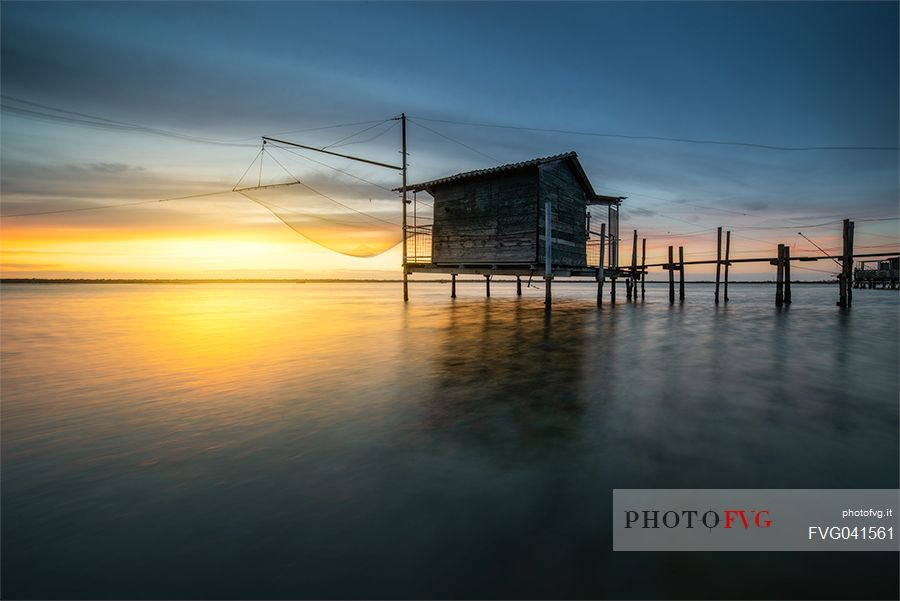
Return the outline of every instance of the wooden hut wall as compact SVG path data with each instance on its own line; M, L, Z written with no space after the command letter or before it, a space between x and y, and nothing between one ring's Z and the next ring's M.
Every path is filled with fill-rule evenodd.
M540 210L538 222L538 263L543 263L545 251L544 240L544 206L547 201L551 202L553 235L552 252L552 261L554 265L570 267L585 267L587 263L586 252L586 196L584 188L566 160L540 165Z
M537 252L535 230L537 219L537 169L527 169L508 173L494 174L488 177L446 184L434 190L434 219L432 245L432 259L435 264L495 264L534 263Z

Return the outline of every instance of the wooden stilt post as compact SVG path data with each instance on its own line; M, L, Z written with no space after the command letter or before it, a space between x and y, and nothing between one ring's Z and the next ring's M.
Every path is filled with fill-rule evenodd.
M616 294L616 284L618 273L618 248L619 240L614 234L610 233L610 244L611 266L611 302L615 302Z
M783 258L784 264L784 279L783 302L790 305L792 301L791 296L791 284L790 261L790 247L785 245Z
M678 250L679 258L679 299L682 303L685 299L685 276L684 271L685 267L684 262L684 254L683 247L679 245L679 252Z
M489 274L485 274L484 277L485 277L486 289L486 298L490 298L491 294L490 285L491 276Z
M629 292L629 300L634 299L636 300L637 294L636 284L637 282L637 251L638 233L636 228L633 233L633 241Z
M521 277L517 275L516 278L516 290L517 296L522 296Z
M630 302L632 299L632 288L631 279L630 277L626 277L625 281L626 289L626 300Z
M451 274L451 298L454 299L456 298L456 282L457 274Z
M848 229L848 243L845 251L846 255L846 269L848 285L847 290L847 306L848 308L852 307L852 290L848 283L853 281L853 265L854 243L854 237L855 223L847 219L846 221Z
M673 250L673 246L668 246L668 260L669 282L669 298L670 304L674 304L675 295L674 280L674 271Z
M839 297L838 306L843 307L850 307L850 301L852 282L852 268L850 264L852 261L852 253L850 239L850 219L844 219L843 224L842 237L843 241L842 256L842 269L839 278Z
M644 300L645 296L645 288L646 266L646 238L642 238L642 243L641 273L640 279L641 281L641 299Z
M778 244L777 256L776 283L775 305L779 307L783 305L783 286L784 264L784 244Z
M544 276L545 284L545 310L550 310L552 303L552 293L551 289L553 276L552 265L552 215L551 204L548 200L545 204L545 272Z
M597 293L597 304L598 306L602 305L603 288L605 277L605 264L606 230L606 223L601 223L600 245L599 256L599 268L597 274L597 280L598 284Z
M717 305L719 301L720 278L721 272L722 248L722 227L720 226L717 230L717 249L716 272L715 292L714 297L714 301Z
M726 242L724 274L724 302L729 302L728 289L729 278L730 256L730 242L731 232L730 230L726 232Z

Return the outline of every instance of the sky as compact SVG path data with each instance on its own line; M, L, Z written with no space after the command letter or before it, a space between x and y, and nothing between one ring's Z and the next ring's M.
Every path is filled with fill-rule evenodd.
M393 116L408 113L411 181L575 150L598 193L623 196L622 238L635 229L648 240L650 262L663 260L667 244L683 245L688 260L715 257L715 227L731 229L733 256L768 256L779 242L791 245L793 256L819 253L798 231L829 251L840 247L840 218L857 219L856 252L898 250L898 54L898 3L286 3L1 3L0 80L4 108L0 116L0 185L2 208L0 269L5 277L397 277L401 260L399 247L373 257L350 257L313 243L321 231L307 230L335 200L380 227L398 219L397 172L312 153L270 149L257 169L262 134L393 163L400 161L400 133ZM243 185L298 179L312 188L291 187L302 236L257 202L230 191L250 166ZM889 149L788 150L475 126L464 123L790 147L877 147ZM148 201L214 192L222 194L106 209L21 217L11 215ZM794 271L801 280L829 278L834 266L821 261ZM736 277L771 279L768 265L736 266ZM707 278L713 267L696 267L687 278Z

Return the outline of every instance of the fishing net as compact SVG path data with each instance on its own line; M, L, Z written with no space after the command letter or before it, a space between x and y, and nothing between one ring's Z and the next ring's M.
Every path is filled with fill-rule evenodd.
M371 257L384 253L402 241L402 205L399 195L388 187L362 178L346 171L292 152L289 157L305 159L333 171L324 175L320 172L304 170L304 180L309 176L317 179L315 188L299 179L297 168L288 169L282 162L286 156L284 148L275 147L280 153L279 159L263 148L233 190L268 210L286 225L312 242L336 252L353 257ZM429 212L421 217L430 221L430 207L413 203L409 208L409 225L414 232L418 213ZM268 157L267 165L274 165L280 173L277 180L263 178L263 160ZM240 185L249 175L257 185ZM352 184L347 178L354 178Z
M402 241L401 209L399 200L377 200L365 201L365 206L360 208L353 206L363 204L357 200L326 197L298 182L292 182L234 190L265 208L293 230L315 243L338 253L356 257L372 257L385 252Z

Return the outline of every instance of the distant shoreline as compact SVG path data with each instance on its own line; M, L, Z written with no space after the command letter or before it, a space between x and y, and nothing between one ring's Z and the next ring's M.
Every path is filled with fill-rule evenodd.
M276 283L280 284L331 283L345 283L349 284L368 283L401 283L402 279L357 279L311 278L261 279L246 278L234 279L203 279L197 278L175 279L122 279L112 278L108 279L66 278L0 278L0 284L263 284ZM837 280L791 280L792 284L820 284L837 285ZM730 279L729 284L775 285L775 280L740 281ZM443 279L411 280L410 283L450 283L450 278ZM587 279L567 279L560 283L595 284L595 281ZM697 281L686 281L685 284L714 284L715 280L699 280ZM459 279L458 282L483 282L479 279ZM667 284L668 281L657 281L647 280L647 284ZM516 281L511 279L507 280L499 278L495 281ZM624 280L618 281L624 288Z

